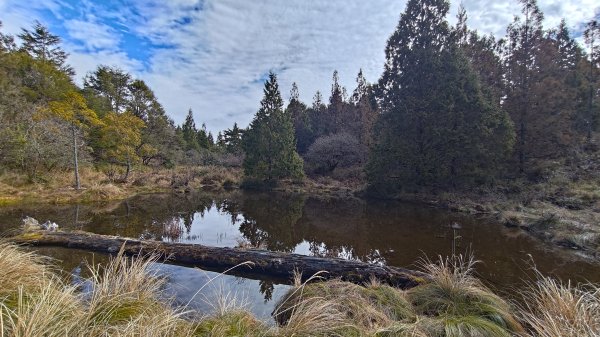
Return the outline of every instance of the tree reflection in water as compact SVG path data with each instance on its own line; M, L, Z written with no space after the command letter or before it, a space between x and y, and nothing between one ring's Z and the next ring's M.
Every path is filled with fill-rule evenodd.
M259 290L261 294L263 294L265 303L272 300L273 293L274 289L274 284L272 281L268 280L260 280L259 283Z
M297 225L300 218L301 218L306 198L303 196L296 195L285 198L273 198L273 196L268 194L258 194L244 199L241 209L244 219L240 225L239 230L242 235L250 242L251 246L258 248L263 248L274 251L287 252L293 252L298 245L304 240L303 236Z
M439 255L446 256L452 253L453 229L449 225L456 222L461 224L460 235L463 247L471 247L477 258L483 262L478 267L478 272L483 279L495 284L513 285L532 276L525 262L532 256L539 270L550 274L583 280L600 281L598 269L584 260L552 250L518 231L507 229L488 220L433 209L420 205L388 201L372 201L353 199L328 199L273 193L247 193L238 191L215 193L203 193L180 195L141 195L122 202L102 204L62 205L18 205L0 209L0 233L19 227L22 217L31 216L41 221L54 221L64 228L80 229L96 233L144 239L273 250L319 256L361 260L366 262L414 268L414 262L426 255L432 257ZM272 288L267 282L260 285L264 297L268 298Z

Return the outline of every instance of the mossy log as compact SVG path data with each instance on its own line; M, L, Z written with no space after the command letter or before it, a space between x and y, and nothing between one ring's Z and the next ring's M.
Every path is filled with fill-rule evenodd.
M111 254L117 252L122 248L125 254L138 256L157 252L165 260L170 263L197 267L208 270L220 272L250 261L249 265L236 268L230 273L241 276L250 274L290 281L295 271L301 272L304 280L317 273L325 271L319 275L326 279L337 278L350 282L360 284L368 282L372 277L382 282L404 289L413 287L427 281L427 274L403 268L375 265L362 262L335 258L323 258L261 250L217 247L211 247L195 244L171 243L156 241L145 241L78 231L52 231L37 230L26 232L10 239L19 244L25 244L39 246L55 246L87 250Z

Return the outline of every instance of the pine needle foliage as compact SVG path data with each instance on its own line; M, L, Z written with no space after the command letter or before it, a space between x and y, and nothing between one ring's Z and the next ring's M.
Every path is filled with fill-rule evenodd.
M264 96L261 102L261 107L255 116L248 129L244 134L242 140L242 147L246 155L243 165L245 174L248 179L264 182L273 182L285 178L299 178L303 176L303 161L295 150L296 144L291 116L283 110L283 101L278 87L277 78L274 73L270 73L269 78L265 83Z

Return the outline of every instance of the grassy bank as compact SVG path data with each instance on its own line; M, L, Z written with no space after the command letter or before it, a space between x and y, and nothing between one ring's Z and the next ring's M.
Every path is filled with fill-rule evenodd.
M400 200L423 203L460 212L492 216L507 226L518 227L551 244L581 251L593 258L600 259L600 176L594 165L571 168L564 163L554 163L538 171L535 176L497 182L493 187L489 187L449 192L428 192L399 194L392 197ZM22 174L6 173L0 175L0 206L23 203L49 203L62 204L88 202L99 202L124 199L137 194L162 192L185 193L201 190L239 189L244 180L242 169L234 167L208 166L180 167L172 169L137 169L127 182L111 180L107 174L92 168L84 168L81 173L83 188L78 191L71 187L73 181L72 172L60 172L50 173L32 181ZM339 180L329 177L312 176L299 180L285 180L272 187L277 191L329 198L362 196L366 186L363 177L355 177Z
M600 179L595 177L587 177L575 180L567 178L565 173L558 169L543 181L535 183L521 179L516 180L491 188L450 193L428 194L409 194L397 196L402 200L423 202L433 206L459 212L491 216L501 223L509 227L517 227L550 244L578 251L587 256L597 260L600 260Z
M524 292L526 306L515 305L494 294L472 275L472 262L456 259L423 263L423 269L432 275L432 282L409 290L403 291L373 281L365 286L359 286L335 280L321 283L297 284L279 301L276 310L277 326L260 320L244 309L227 303L215 304L215 311L210 313L189 312L158 296L165 281L149 269L155 258L135 259L118 256L104 266L88 266L92 290L85 293L65 280L42 257L3 242L0 247L0 333L4 336L216 336L413 336L597 336L600 332L600 290L592 286L587 288L561 284L549 279L543 278Z
M71 171L59 171L48 173L33 180L22 174L6 172L0 176L0 206L23 203L53 203L58 204L99 202L124 199L138 194L164 192L186 193L193 190L229 188L239 186L241 175L240 169L208 166L204 167L180 167L172 169L142 169L135 171L127 181L112 179L105 173L90 167L81 169L82 188L78 190L72 187L73 183L73 176Z

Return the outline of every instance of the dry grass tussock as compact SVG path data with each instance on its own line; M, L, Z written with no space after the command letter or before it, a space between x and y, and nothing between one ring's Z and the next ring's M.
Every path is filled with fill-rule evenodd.
M159 296L165 281L149 268L157 257L128 258L120 254L104 266L89 266L91 290L84 292L60 279L45 259L7 243L0 244L0 336L30 337L43 336L165 336L258 337L361 336L384 337L388 336L461 337L528 336L535 337L558 336L579 336L588 337L600 335L600 290L596 287L574 287L543 278L526 293L526 305L516 308L494 294L472 275L474 260L461 257L422 262L423 269L432 275L431 283L404 291L373 281L364 287L340 281L316 282L319 274L304 284L297 278L294 286L278 304L275 313L279 326L272 326L256 318L241 306L237 297L228 295L215 302L215 311L208 317L173 307L171 302Z
M519 311L522 320L531 330L531 336L540 337L570 336L587 337L595 337L600 336L600 287L592 285L575 286L570 283L562 283L552 279L540 276L538 281L525 292L525 300Z
M284 324L282 331L288 331L290 336L454 336L507 337L525 333L524 329L513 314L511 306L484 286L472 275L474 260L459 258L441 259L437 262L423 261L423 269L432 275L432 282L404 291L374 281L363 287L339 281L296 285L281 302L276 311L276 317L280 324ZM309 333L311 324L296 324L299 316L306 322L316 321L325 323L329 318L330 324L316 324L321 327L326 326L327 330ZM316 310L305 310L314 305Z
M194 324L183 319L183 311L174 309L158 297L158 291L163 281L149 272L148 266L154 261L154 257L143 259L129 259L121 255L114 258L106 267L91 267L92 276L91 281L93 290L89 293L83 293L75 286L68 284L53 273L46 261L32 253L28 253L10 244L2 243L0 247L0 267L4 272L0 274L0 283L2 291L0 295L0 335L17 337L56 336L193 336Z

